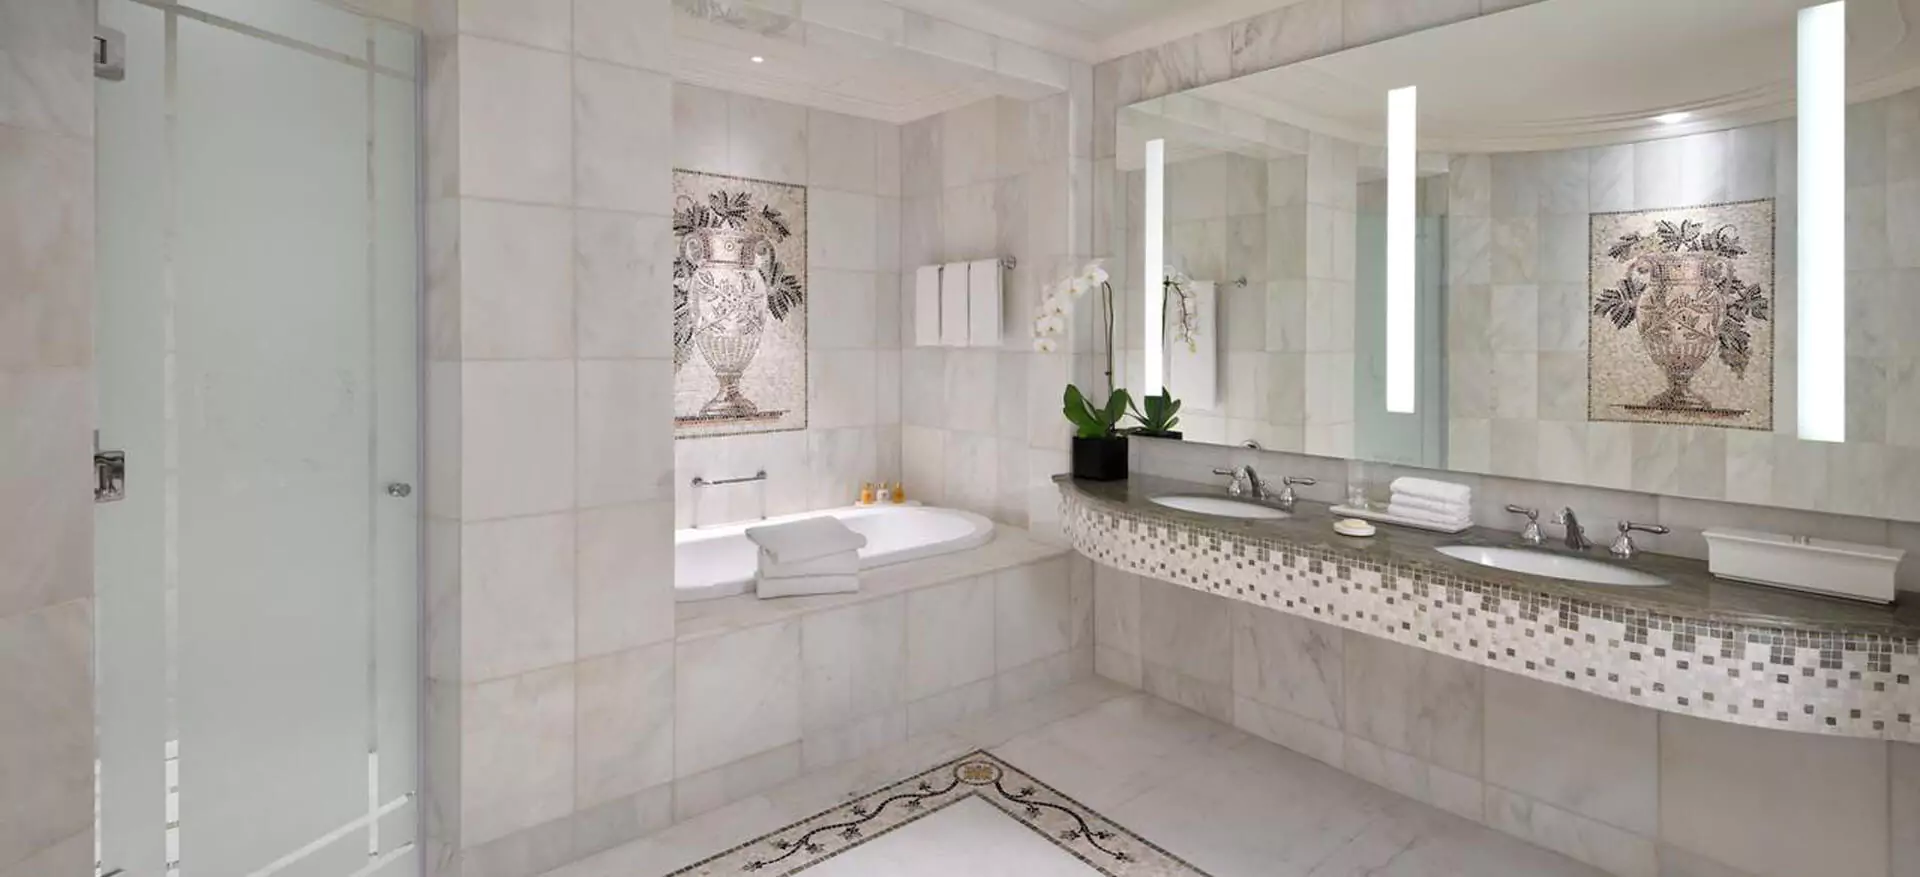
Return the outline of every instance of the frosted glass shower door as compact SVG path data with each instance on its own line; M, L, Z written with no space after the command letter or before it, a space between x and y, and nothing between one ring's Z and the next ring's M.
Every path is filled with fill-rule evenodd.
M207 0L187 5L101 0L101 23L126 34L126 79L98 84L98 319L100 446L127 452L127 499L98 506L100 866L143 877L392 877L417 873L419 660L419 405L417 35L313 0Z

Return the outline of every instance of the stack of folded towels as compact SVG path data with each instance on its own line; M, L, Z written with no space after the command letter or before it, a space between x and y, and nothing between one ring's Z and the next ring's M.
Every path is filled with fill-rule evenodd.
M1391 482L1391 496L1388 511L1389 515L1444 528L1464 528L1471 525L1472 489L1465 485L1419 478L1401 477Z
M816 517L785 523L746 529L745 535L758 546L757 594L762 599L792 596L856 592L859 588L860 550L868 544L866 537L850 529L835 517Z

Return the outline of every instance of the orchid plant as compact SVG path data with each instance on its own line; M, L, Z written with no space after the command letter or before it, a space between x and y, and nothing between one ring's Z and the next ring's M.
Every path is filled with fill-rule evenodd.
M1167 266L1163 286L1163 312L1174 317L1170 327L1169 342L1184 344L1190 352L1197 352L1197 342L1199 331L1197 301L1192 289L1193 279L1176 267Z
M1067 331L1067 321L1077 301L1096 289L1101 291L1106 310L1110 313L1112 292L1108 273L1101 260L1093 260L1073 275L1052 284L1038 307L1033 323L1034 349L1039 352L1050 353L1059 351L1060 339Z

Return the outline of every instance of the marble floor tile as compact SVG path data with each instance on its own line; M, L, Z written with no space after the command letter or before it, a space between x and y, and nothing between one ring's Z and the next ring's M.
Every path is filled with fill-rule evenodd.
M556 872L547 877L622 877L670 873L898 783L983 749L994 762L1032 773L1032 779L1201 873L1217 877L1455 877L1459 875L1526 875L1530 877L1604 877L1597 869L1400 795L1190 711L1092 679L1037 699L815 774ZM1086 868L981 799L960 808L959 802L808 869L810 875L1005 874L1076 877Z

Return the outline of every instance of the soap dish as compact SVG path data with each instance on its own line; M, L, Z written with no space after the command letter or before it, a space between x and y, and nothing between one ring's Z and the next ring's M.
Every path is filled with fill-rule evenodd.
M1333 529L1340 535L1359 538L1371 537L1377 533L1377 528L1363 520L1352 518L1347 518L1335 522Z

